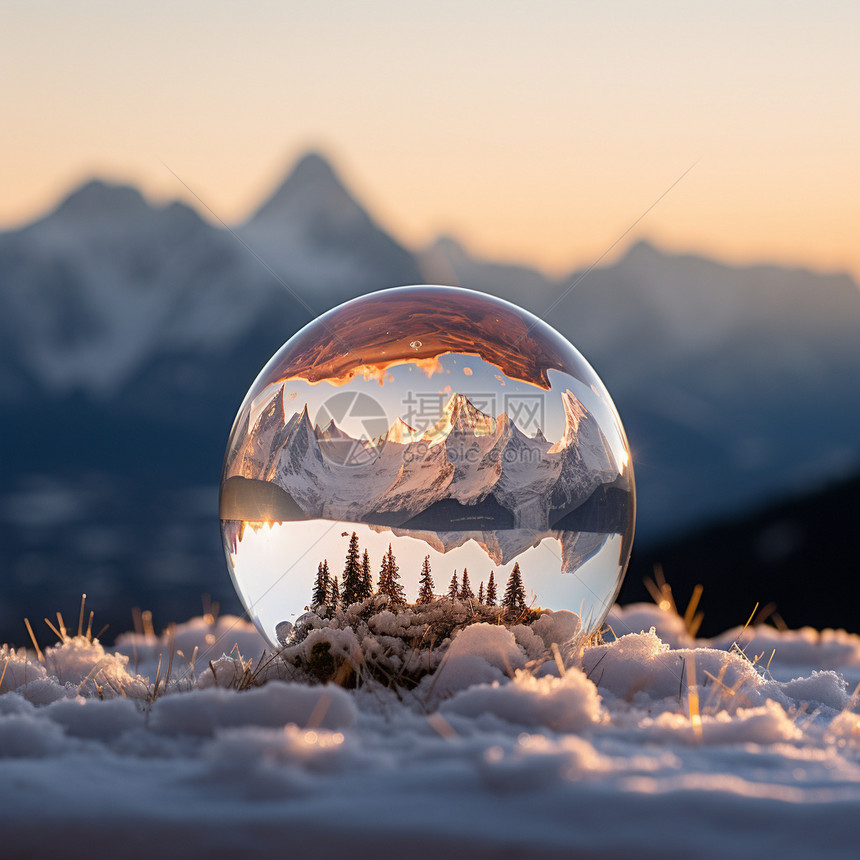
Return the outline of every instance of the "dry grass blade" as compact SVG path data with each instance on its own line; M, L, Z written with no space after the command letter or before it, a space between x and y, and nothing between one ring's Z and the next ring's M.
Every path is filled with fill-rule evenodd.
M79 614L79 618L77 630L77 635L78 637L82 636L83 620L85 609L86 593L82 594L80 609Z
M702 735L702 722L699 707L699 698L695 664L695 654L691 652L686 662L688 710L690 721L693 728L694 735L698 741L701 741Z
M320 727L331 705L332 701L331 695L326 693L320 696L315 705L307 721L306 728L313 729Z
M661 610L678 614L670 585L666 581L662 565L655 563L653 579L646 577L643 581L652 598Z
M690 626L694 617L703 592L703 587L701 584L697 584L694 588L693 592L684 615L684 622L688 629Z
M693 617L688 627L687 631L691 638L695 639L700 629L704 616L703 612L699 611Z
M175 624L171 624L168 629L169 655L167 674L165 681L165 691L166 689L171 677L175 650L175 640L176 626Z
M152 690L150 694L150 705L153 704L158 697L159 693L160 677L162 662L162 655L159 656L155 678Z
M760 609L754 619L753 626L756 626L764 623L767 619L772 617L776 612L777 606L775 602L771 601Z
M759 608L759 602L756 603L747 621L738 635L733 642L728 651L736 650L746 657L745 648L746 646L741 647L740 642L741 638L744 634L752 622Z
M24 618L24 622L30 638L33 643L39 662L44 664L45 660L43 652L41 650L32 627L28 618Z
M592 676L594 672L605 658L609 652L605 651L600 657L595 664L587 674L586 672L586 677L590 680L592 680Z
M90 671L82 680L78 686L78 694L82 691L88 682L92 679L100 699L102 697L102 688L97 684L95 680L99 672L102 672L102 662L100 661L94 665ZM108 685L113 689L112 685L108 681Z
M143 625L141 615L141 611L139 607L136 606L132 608L132 616L134 632L139 635L143 636Z
M704 615L702 612L697 612L698 607L703 591L703 585L697 584L694 589L683 618L687 633L694 639L700 628Z
M141 619L144 635L148 638L152 639L157 638L152 618L152 612L148 610L141 612Z
M249 686L258 686L265 682L263 681L259 681L259 679L263 670L268 668L276 662L277 658L276 654L271 655L267 660L266 657L268 651L264 650L258 659L257 665L251 674Z
M716 684L709 696L709 701L707 708L711 707L711 700L715 693L718 697L717 703L713 703L713 709L712 713L716 712L722 700L722 689L729 689L723 681L731 659L730 655L727 651L723 660L719 674L717 678L707 671L703 673Z
M211 626L216 623L220 610L220 604L216 601L212 601L210 595L204 593L201 597L204 621Z
M46 617L43 619L46 624L57 637L61 642L65 640L59 629Z
M444 739L449 740L457 738L458 734L448 721L437 711L426 716L427 721L436 732Z
M771 619L774 625L778 631L783 632L787 632L790 628L783 618L778 612L774 611L771 615Z
M740 694L740 689L746 681L744 677L738 678L732 688L728 686L709 672L705 670L704 674L714 682L732 699L736 699L739 706L750 707L752 703L748 696Z
M565 675L565 667L559 647L557 643L553 642L551 646L552 653L557 667L561 678Z

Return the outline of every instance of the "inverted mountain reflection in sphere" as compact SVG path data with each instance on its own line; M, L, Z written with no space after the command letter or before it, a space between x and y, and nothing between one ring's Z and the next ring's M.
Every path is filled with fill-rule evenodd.
M458 288L421 286L384 290L339 306L302 329L273 356L246 394L230 435L221 482L220 513L227 562L241 600L263 635L275 646L307 607L344 605L381 590L411 604L456 592L465 600L503 603L506 597L512 614L524 607L573 610L580 616L584 633L600 627L617 593L629 558L635 518L635 491L628 446L619 417L601 381L576 349L550 326L507 302Z

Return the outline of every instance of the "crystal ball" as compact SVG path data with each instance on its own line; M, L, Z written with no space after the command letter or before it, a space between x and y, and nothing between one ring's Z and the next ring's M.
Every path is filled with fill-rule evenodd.
M263 368L242 402L229 437L220 485L220 516L227 563L240 600L264 637L275 647L285 642L296 619L310 609L325 614L380 593L397 605L452 600L515 620L540 609L571 610L579 616L584 635L599 629L618 592L630 554L635 520L635 487L629 447L619 416L601 380L579 352L547 323L508 302L456 287L414 286L383 290L345 303L313 321L287 341Z

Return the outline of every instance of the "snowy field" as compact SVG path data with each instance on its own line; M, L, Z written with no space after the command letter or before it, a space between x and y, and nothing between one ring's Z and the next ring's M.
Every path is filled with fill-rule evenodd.
M613 610L607 644L581 648L564 641L575 631L575 616L555 612L526 629L476 624L457 635L433 672L407 693L373 682L355 690L309 683L279 663L257 663L264 644L253 628L236 618L194 619L163 638L134 634L119 637L115 654L81 635L44 650L0 649L0 857L235 858L254 856L317 858L635 858L860 857L860 715L855 689L860 681L860 637L843 632L740 627L712 640L691 640L681 617L653 606L637 605ZM308 651L324 639L341 665L357 667L374 655L393 670L398 661L395 618L385 612L362 636L318 630L295 648Z

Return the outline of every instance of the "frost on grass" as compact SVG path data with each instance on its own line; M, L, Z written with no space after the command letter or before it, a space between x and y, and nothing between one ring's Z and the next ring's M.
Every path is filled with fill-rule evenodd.
M426 677L437 672L444 662L454 661L465 652L488 666L503 670L523 666L527 659L538 659L547 651L548 643L528 627L544 617L558 614L570 617L572 613L544 613L528 610L513 614L500 607L489 607L475 601L443 598L424 605L398 605L384 595L377 595L345 608L307 613L299 619L278 657L283 669L290 677L306 680L331 681L350 687L371 679L383 685L414 688ZM547 638L558 632L546 623L539 628ZM445 674L453 678L454 667L445 665ZM455 645L464 635L469 645Z
M236 618L198 618L165 632L126 634L109 650L91 636L68 636L39 650L3 646L0 656L0 784L8 786L0 811L5 856L92 856L88 832L124 847L116 856L149 856L156 841L161 859L182 856L189 837L202 857L282 851L284 843L313 856L386 857L390 840L408 838L410 856L640 856L726 857L778 853L781 858L818 856L825 840L832 856L852 856L860 836L858 816L845 813L860 804L860 638L842 631L780 631L763 625L737 629L711 640L695 639L688 622L670 610L641 605L614 609L602 639L582 639L573 613L547 612L509 620L475 615L467 603L446 600L418 608L398 607L374 598L343 612L305 615L281 651L270 654L252 626Z
M80 635L66 638L56 645L46 648L38 658L30 651L0 646L0 693L14 690L34 704L46 704L59 699L78 696L110 699L119 696L143 699L147 694L150 683L144 678L128 670L128 658L118 653L108 653L97 639Z

